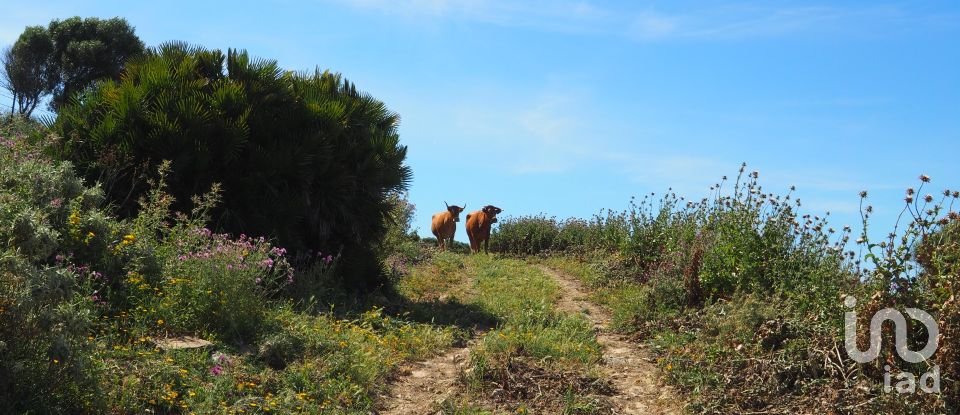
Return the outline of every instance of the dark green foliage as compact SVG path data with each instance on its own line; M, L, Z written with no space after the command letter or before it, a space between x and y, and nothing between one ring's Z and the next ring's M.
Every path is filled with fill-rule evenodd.
M219 413L251 411L251 403L260 403L272 413L368 413L374 397L400 363L410 359L425 359L451 343L454 329L404 321L375 310L351 320L337 319L329 313L300 313L281 295L304 280L325 281L338 264L335 252L309 262L313 267L292 272L285 250L260 237L234 237L209 231L207 213L218 201L217 187L198 199L190 215L171 215L163 168L155 175L137 216L124 221L106 213L100 189L86 186L68 163L51 160L46 150L58 138L24 117L0 116L0 413L33 414L152 413ZM160 350L163 339L185 334L213 342L203 349ZM316 304L348 296L319 293Z
M4 57L6 88L11 91L19 113L29 116L44 96L52 94L51 108L56 110L66 103L73 94L80 92L102 79L118 80L126 61L143 53L144 46L125 19L119 18L106 19L73 17L65 20L54 20L45 28L41 26L28 26Z
M386 223L393 207L386 195L405 189L412 175L404 163L407 147L400 145L397 130L399 116L334 72L297 73L282 71L274 61L251 58L244 52L211 50L171 42L151 51L142 59L130 62L121 81L106 81L89 90L61 110L56 127L64 138L63 156L74 161L87 178L103 183L108 196L125 216L135 211L137 198L144 193L142 175L163 160L173 161L169 190L176 199L175 210L186 211L191 196L206 192L213 183L222 183L223 203L213 213L214 225L228 232L275 236L280 244L296 252L316 250L341 254L340 265L345 273L354 276L349 282L361 286L372 283L379 272L374 247L386 232Z
M56 70L50 58L54 48L53 41L48 32L41 26L32 26L25 29L13 46L4 51L2 58L4 68L4 87L11 92L13 99L11 106L11 111L28 117L38 105L42 96L51 92L56 84Z
M135 34L134 29L125 19L116 17L108 19L72 17L64 20L52 20L47 29L54 45L51 57L52 64L58 72L51 107L57 109L66 103L72 95L91 87L97 80L108 79L118 80L126 61L143 53L144 45Z

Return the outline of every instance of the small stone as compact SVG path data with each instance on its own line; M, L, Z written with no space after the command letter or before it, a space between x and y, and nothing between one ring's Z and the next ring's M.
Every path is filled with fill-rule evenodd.
M195 337L189 336L178 337L159 339L151 339L156 346L164 350L173 350L190 349L207 347L212 345L212 343L208 341Z

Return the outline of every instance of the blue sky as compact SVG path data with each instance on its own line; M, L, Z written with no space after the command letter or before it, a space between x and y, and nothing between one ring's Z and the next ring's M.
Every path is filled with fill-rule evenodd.
M631 196L674 189L690 197L701 197L722 175L735 175L741 161L759 172L765 189L783 193L793 184L810 213L833 212L833 225L858 224L858 191L866 189L877 211L877 233L885 233L902 205L903 189L916 185L919 173L933 176L933 191L960 187L960 166L957 162L960 127L960 3L952 1L839 1L807 2L777 1L653 1L359 0L247 2L172 1L156 6L126 1L22 1L0 0L0 45L9 45L25 27L75 15L127 18L147 45L178 39L215 48L239 47L291 69L325 68L340 72L402 115L401 133L415 177L409 193L418 210L416 225L423 236L429 234L429 216L448 203L467 203L469 211L488 203L503 207L505 215L545 213L559 217L592 215L602 208L623 209ZM467 239L461 228L456 239Z

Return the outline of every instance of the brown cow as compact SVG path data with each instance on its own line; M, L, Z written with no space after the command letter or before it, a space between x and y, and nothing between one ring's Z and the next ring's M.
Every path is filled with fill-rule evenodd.
M453 240L456 229L456 222L460 221L460 213L464 210L466 205L462 207L454 205L451 206L444 202L447 207L447 211L437 213L432 216L431 230L436 239L440 249L447 249L447 241L449 238L449 245L453 246Z
M481 243L483 243L484 253L488 252L488 247L491 225L497 222L496 215L502 212L502 209L491 205L486 205L482 210L473 212L467 215L466 230L470 243L472 253L479 253Z

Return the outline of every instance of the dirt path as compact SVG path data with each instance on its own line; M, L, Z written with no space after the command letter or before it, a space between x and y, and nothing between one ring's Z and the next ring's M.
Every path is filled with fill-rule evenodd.
M658 381L657 376L659 369L647 360L648 353L637 344L629 342L609 329L610 316L607 311L587 300L586 291L577 280L543 265L542 270L559 284L563 293L558 306L561 310L572 313L583 313L594 325L597 341L603 348L604 371L616 389L616 393L610 398L616 414L682 414L680 402L669 387Z
M473 345L476 341L469 341L465 346L452 348L444 353L422 362L414 362L403 364L398 371L399 378L390 385L386 394L381 397L381 403L378 415L429 414L436 410L437 405L456 391L458 376L469 362L469 347Z

